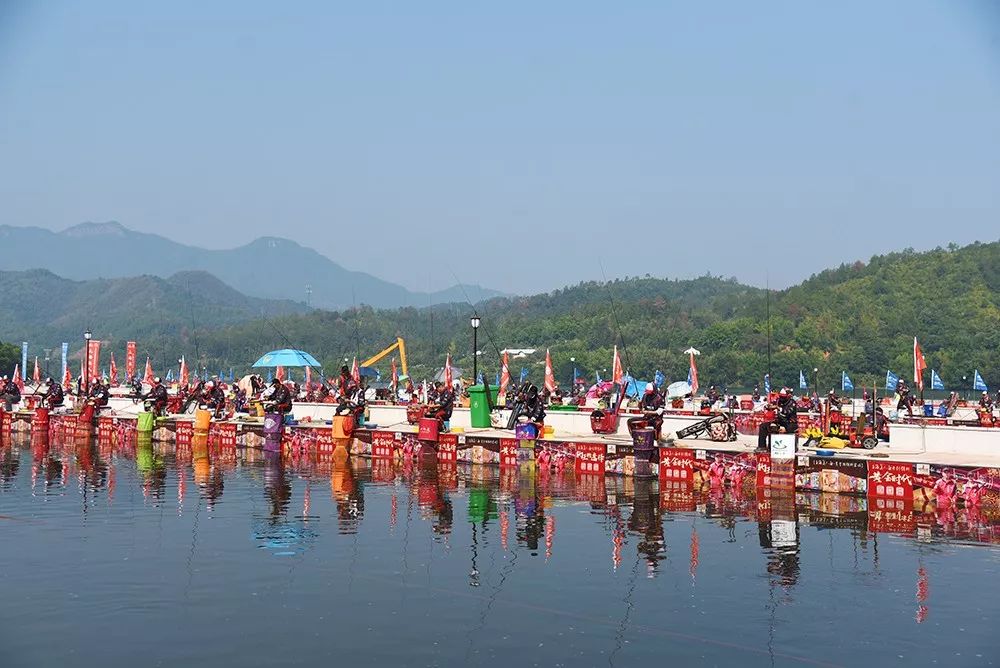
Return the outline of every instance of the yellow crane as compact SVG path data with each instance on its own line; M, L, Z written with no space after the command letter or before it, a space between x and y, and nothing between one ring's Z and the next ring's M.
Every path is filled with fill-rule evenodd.
M402 373L408 376L408 367L406 353L405 342L403 338L397 337L396 342L391 345L362 363L360 366L369 367L377 363L389 354L398 349L400 358Z

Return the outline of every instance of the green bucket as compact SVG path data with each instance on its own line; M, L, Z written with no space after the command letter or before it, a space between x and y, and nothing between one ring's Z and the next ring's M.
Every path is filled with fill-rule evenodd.
M149 433L153 431L155 419L154 418L154 413L144 411L138 413L137 426L137 432L144 433Z

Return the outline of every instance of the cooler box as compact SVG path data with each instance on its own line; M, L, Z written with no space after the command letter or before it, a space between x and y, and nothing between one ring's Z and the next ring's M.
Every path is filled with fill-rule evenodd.
M488 428L492 426L489 405L487 399L486 388L482 385L475 385L468 388L470 399L471 427L476 428ZM491 388L490 393L491 402L495 405L497 398L497 391Z
M420 418L418 422L418 438L421 440L435 441L438 439L439 427L438 419L432 418Z

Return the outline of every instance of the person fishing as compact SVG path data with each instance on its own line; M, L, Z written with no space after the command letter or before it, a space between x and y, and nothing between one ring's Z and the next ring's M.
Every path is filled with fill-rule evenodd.
M453 410L455 397L453 389L445 386L441 381L434 384L435 398L434 403L428 406L428 411L424 414L428 417L437 419L442 424L450 420Z
M345 364L340 368L340 373L335 386L338 397L342 398L346 398L351 396L357 384L351 375L350 369Z
M710 406L714 406L718 402L721 397L720 393L716 386L712 385L706 394L706 400L708 401Z
M994 405L993 400L987 391L983 391L979 402L980 410L988 412L992 412Z
M797 408L791 390L787 387L781 389L778 394L777 403L774 407L775 415L773 421L763 422L758 429L758 451L766 451L768 447L768 434L773 433L786 433L795 434L798 428L797 415Z
M267 412L274 413L286 414L290 412L292 407L292 399L290 391L278 378L272 380L269 402L265 409Z
M754 387L751 397L752 401L756 403L761 400L761 396L759 384Z
M2 391L0 391L0 400L3 400L6 412L11 412L13 409L13 405L20 403L21 399L21 392L14 380L4 376L2 380L3 382Z
M654 429L655 438L659 439L663 422L662 416L665 404L662 394L657 391L653 383L647 383L643 394L639 401L639 409L644 415L640 417L629 418L627 422L629 433L633 434L640 424L648 425Z
M62 386L50 377L46 379L47 391L43 399L43 405L50 409L61 407L64 405L64 392Z
M544 406L538 388L534 384L526 383L519 392L519 409L517 413L517 418L524 417L529 421L538 424L543 423L545 415Z
M161 377L154 377L150 391L141 397L142 400L151 402L151 407L152 411L156 417L161 417L164 415L168 400L168 394L166 386L163 383Z
M208 381L205 385L204 390L202 393L201 401L207 409L213 411L213 416L217 419L221 418L225 413L226 401L225 393L221 386L214 381Z
M110 397L110 392L108 387L95 378L91 383L91 388L88 396L88 400L95 408L98 411L103 408L107 407Z
M900 378L897 383L896 388L896 392L898 396L897 411L905 409L912 414L912 407L913 403L910 395L910 391L904 379Z

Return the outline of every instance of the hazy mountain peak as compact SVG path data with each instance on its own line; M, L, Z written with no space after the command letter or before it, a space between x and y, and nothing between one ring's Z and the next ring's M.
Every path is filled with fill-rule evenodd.
M124 237L130 231L115 220L101 223L95 222L86 222L75 225L64 230L59 234L77 238L84 237L109 236Z

